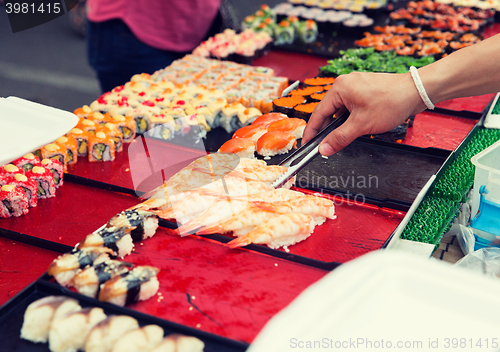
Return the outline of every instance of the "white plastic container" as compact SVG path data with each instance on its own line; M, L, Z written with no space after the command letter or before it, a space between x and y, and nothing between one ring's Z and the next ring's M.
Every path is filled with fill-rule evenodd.
M500 115L498 114L493 114L492 111L500 97L500 93L497 93L494 99L484 120L483 125L484 127L489 128L500 129Z
M500 140L494 144L471 158L471 162L475 165L475 173L473 190L472 195L471 217L475 216L479 208L480 198L479 190L482 185L486 185L491 178L491 183L500 183ZM500 199L500 194L491 193L487 196L491 199ZM493 188L492 191L494 193L497 188Z

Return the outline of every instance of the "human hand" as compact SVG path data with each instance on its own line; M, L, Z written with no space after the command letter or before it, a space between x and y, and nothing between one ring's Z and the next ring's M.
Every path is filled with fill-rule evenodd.
M342 75L337 78L331 88L313 112L310 118L303 135L302 144L306 143L330 123L333 114L340 114L347 109L351 114L346 122L327 136L321 143L319 148L321 155L328 156L334 154L345 147L358 137L363 135L376 134L388 131L403 123L408 117L423 111L425 107L409 73L403 74L365 73L354 72L347 75Z

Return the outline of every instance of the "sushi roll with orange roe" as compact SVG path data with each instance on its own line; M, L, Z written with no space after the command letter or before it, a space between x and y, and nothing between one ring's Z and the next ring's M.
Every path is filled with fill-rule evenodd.
M269 125L268 132L279 131L291 133L297 139L301 139L305 128L307 124L303 119L295 118L290 118L276 121Z
M87 105L85 105L81 107L74 110L74 113L77 117L82 118L86 118L93 113L92 109Z
M75 137L71 135L67 135L69 136L62 136L55 141L56 144L65 147L67 151L67 165L72 165L77 163L78 153L78 143Z
M104 132L100 131L95 134L90 136L89 141L88 150L88 157L90 162L98 162L113 161L115 158L115 143L111 137L106 135Z
M73 128L67 135L68 137L71 136L75 138L77 142L77 156L87 156L88 154L88 149L89 135L90 133L81 129L77 128Z
M227 141L220 147L219 152L224 153L230 153L238 155L241 158L255 158L254 154L256 150L254 141L250 138L235 138Z
M248 125L250 126L246 126L239 129L233 134L232 138L235 139L244 138L248 138L252 139L252 140L255 144L259 138L264 134L267 132L267 128L265 126L261 125Z
M261 136L257 142L257 153L262 156L267 157L286 153L296 146L296 141L295 137L291 133L279 131L274 131L272 132L268 132Z
M261 125L265 127L269 126L271 123L288 118L289 117L285 114L277 112L272 112L261 115L251 124L255 126L260 125Z
M67 165L68 155L67 148L63 145L61 144L51 143L46 145L41 148L41 153L42 159L51 159L58 160L63 166L65 172L67 169Z

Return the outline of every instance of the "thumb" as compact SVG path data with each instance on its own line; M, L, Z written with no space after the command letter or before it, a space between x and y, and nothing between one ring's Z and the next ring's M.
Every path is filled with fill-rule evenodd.
M324 138L319 147L319 151L321 155L325 156L329 156L339 151L344 148L361 135L359 128L355 128L354 124L350 122L352 114L343 125L333 131Z

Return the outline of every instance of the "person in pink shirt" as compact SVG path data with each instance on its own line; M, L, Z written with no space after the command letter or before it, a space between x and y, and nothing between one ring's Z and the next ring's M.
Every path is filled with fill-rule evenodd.
M87 50L89 63L96 71L103 92L109 91L115 87L124 84L135 74L144 72L150 74L169 65L173 61L192 51L199 43L209 35L217 33L223 28L219 8L222 0L87 0ZM214 33L209 33L212 28Z

